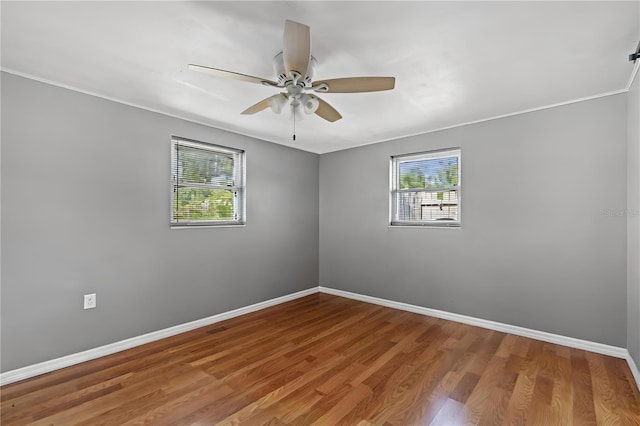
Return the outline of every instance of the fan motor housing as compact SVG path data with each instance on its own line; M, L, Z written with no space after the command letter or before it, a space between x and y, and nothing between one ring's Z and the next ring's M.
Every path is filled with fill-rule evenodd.
M286 72L284 65L283 57L283 53L281 50L273 59L273 65L277 78L277 80L280 85L284 85L285 82L290 79ZM311 86L316 67L317 67L317 61L314 56L310 56L309 64L306 75L301 81L305 83L305 87Z

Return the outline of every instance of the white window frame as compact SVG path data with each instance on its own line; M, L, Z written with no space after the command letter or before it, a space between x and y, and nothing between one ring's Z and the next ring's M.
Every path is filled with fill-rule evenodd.
M396 227L401 226L420 227L455 228L461 228L462 199L461 158L461 149L456 147L429 151L392 156L390 162L390 194L389 227ZM400 204L398 194L409 192L442 192L451 190L456 190L458 199L457 210L458 208L458 220L398 220L398 211ZM442 158L457 157L458 161L458 185L445 188L431 189L427 188L423 189L400 189L400 167L401 163Z
M238 149L222 146L175 136L172 136L171 140L170 189L171 196L170 215L170 224L172 228L192 227L244 226L246 223L246 164L245 151ZM233 166L234 186L224 186L206 183L184 183L178 182L177 172L174 168L177 163L177 159L178 151L180 146L188 147L205 150L224 155L231 155L233 158ZM233 207L234 215L234 220L176 220L174 216L174 207L176 191L178 187L190 187L210 189L219 189L232 191L234 196L234 203Z

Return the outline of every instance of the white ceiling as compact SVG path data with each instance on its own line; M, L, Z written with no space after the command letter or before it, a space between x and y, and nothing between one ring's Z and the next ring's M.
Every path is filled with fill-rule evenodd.
M343 149L625 89L633 68L627 57L637 46L640 30L640 2L587 1L583 2L198 2L1 2L1 65L4 70L277 143L319 153ZM187 70L187 63L195 63L275 80L271 59L281 48L285 18L311 26L312 53L319 61L315 79L357 76L396 76L396 87L394 91L356 94L321 94L344 118L332 124L312 114L296 125L297 140L293 142L291 113L275 114L269 109L254 115L239 115L245 108L277 92L272 88L246 82L221 79Z

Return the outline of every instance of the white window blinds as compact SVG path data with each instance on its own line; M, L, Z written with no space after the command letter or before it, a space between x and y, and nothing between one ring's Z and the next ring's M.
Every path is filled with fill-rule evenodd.
M244 208L245 194L244 151L175 137L172 140L171 173L171 224L185 226L194 225L217 225L244 224L245 220Z
M461 195L460 162L461 156L460 149L449 149L440 151L436 151L391 157L391 225L446 226L460 227Z

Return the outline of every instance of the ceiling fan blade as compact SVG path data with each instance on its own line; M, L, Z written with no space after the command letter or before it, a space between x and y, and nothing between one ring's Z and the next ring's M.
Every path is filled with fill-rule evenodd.
M269 103L268 101L271 97L264 99L248 108L240 114L248 115L253 114L254 114L263 110L269 107Z
M343 117L330 105L326 102L316 96L311 96L319 101L319 105L315 112L315 114L326 120L330 122L335 122Z
M267 84L273 86L279 86L276 82L267 79L256 77L234 72L213 68L193 64L189 64L188 67L191 70L212 75L219 77L232 79L255 83L262 84Z
M283 58L285 69L289 75L292 71L300 73L300 78L305 78L310 59L311 47L310 28L303 24L288 20L286 20L285 24L283 40Z
M318 92L339 93L350 93L369 92L390 90L394 88L395 84L395 77L351 77L349 78L341 78L318 81L313 82L312 88Z

